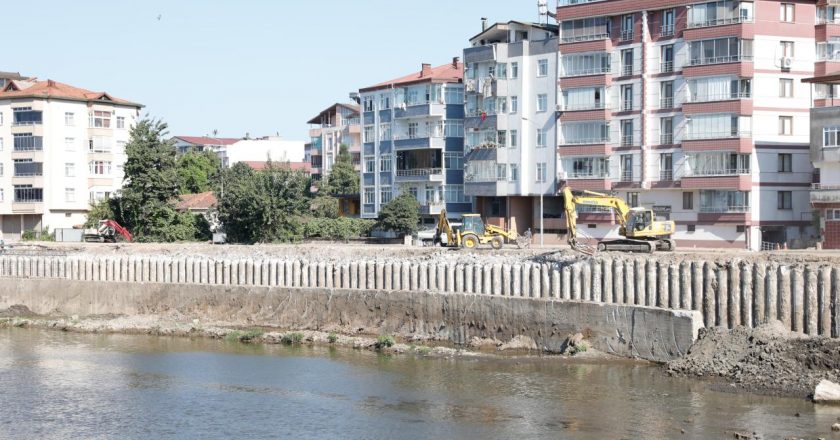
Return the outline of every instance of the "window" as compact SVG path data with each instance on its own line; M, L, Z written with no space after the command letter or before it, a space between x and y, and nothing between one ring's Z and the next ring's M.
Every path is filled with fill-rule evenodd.
M95 175L111 175L111 161L91 161L89 164L89 168L90 174Z
M519 73L518 66L518 62L512 62L511 65L511 69L510 78L512 79L516 79L520 76L517 74Z
M733 79L728 76L722 76L718 77L710 77L694 79L688 81L691 102L704 102L734 99L751 97L751 80L747 78L745 79Z
M684 135L687 139L695 140L702 139L731 138L736 137L745 137L751 135L751 118L747 116L741 116L726 114L704 114L700 115L692 115L690 120L687 119Z
M825 215L826 220L840 221L840 209L827 209L826 212L826 217ZM0 192L0 201L2 201L2 192Z
M68 202L74 202L76 201L75 196L75 189L73 188L65 188L65 201Z
M667 36L671 36L674 34L675 16L675 9L669 9L662 12L662 18L661 23L660 36L666 37Z
M783 78L779 80L779 97L785 98L789 98L793 97L793 79Z
M3 151L4 143L3 139L4 138L0 137L0 151Z
M535 179L537 183L541 183L546 182L546 163L537 163L536 166L536 179Z
M498 63L496 66L496 77L499 79L507 79L507 64L505 63Z
M609 38L611 25L611 17L593 17L584 19L570 20L563 20L561 24L561 41L565 43L573 42L586 41Z
M660 170L660 180L665 181L669 181L673 180L673 153L661 153L659 158Z
M537 112L546 112L547 110L547 94L538 94L537 97Z
M628 111L632 110L634 106L633 101L633 84L626 84L621 86L621 111Z
M375 188L373 187L365 187L364 190L364 203L367 204L375 204Z
M836 147L840 146L840 136L837 134L840 133L840 126L835 126L833 127L825 127L823 130L823 147Z
M518 97L516 96L511 96L510 99L510 113L513 114L517 113L518 109Z
M374 111L374 104L373 97L369 96L363 98L363 110L366 112L370 112Z
M90 115L90 128L110 128L111 112L105 111L93 111Z
M788 173L792 172L792 153L779 153L778 156L778 172L783 173Z
M689 56L691 65L700 65L735 62L742 60L752 60L753 53L752 46L752 40L742 40L736 37L720 38L696 41L690 42L690 47Z
M417 187L411 186L413 187L409 187L408 190L409 194L416 200L419 200L418 193L419 195L419 190Z
M516 130L510 130L510 147L515 149L518 145L518 131Z
M548 60L546 59L541 59L539 60L538 61L538 69L537 76L540 77L544 77L548 75Z
M510 164L509 167L509 173L510 171L509 180L513 182L519 181L518 180L519 176L518 175L518 164ZM840 219L840 217L837 218Z
M595 53L589 53L564 55L561 59L563 76L577 76L598 74L611 72L611 54L608 52L597 52Z
M665 145L672 144L674 143L673 134L673 117L664 117L660 119L660 144Z
M497 143L500 149L501 148L505 148L507 145L507 131L505 130L498 130L497 133Z
M631 207L635 207L639 206L639 193L637 192L628 192L627 195L626 200L627 204Z
M436 199L435 195L438 193L437 192L433 186L426 186L425 189L425 201L427 205L429 205L441 201Z
M104 136L94 136L89 139L89 151L95 153L106 153L111 151L111 138Z
M75 151L76 147L75 142L75 138L70 137L66 137L65 140L65 150L68 151Z
M70 112L65 112L64 117L65 122L65 126L74 126L75 122L74 113Z
M75 164L73 163L65 163L65 177L75 177Z
M21 203L38 203L43 202L43 188L35 188L31 185L13 185L14 193L14 202Z
M609 142L610 137L609 133L610 129L607 121L586 121L584 122L575 122L563 123L560 128L563 140L561 143L566 144L596 144Z
M0 162L0 177L2 177L4 173L4 169L3 164L4 163Z
M792 135L792 131L793 117L791 116L779 116L779 135Z
M119 129L125 129L125 118L123 117L117 117L116 120L116 128Z
M382 140L390 140L391 138L391 124L389 123L381 123L379 129L379 139ZM332 151L332 146L329 146L328 149Z
M3 114L4 113L0 112L0 126L2 126L4 121L3 120Z
M375 141L375 134L374 126L372 125L367 125L365 126L364 127L364 142L369 143L371 143Z
M0 202L3 202L4 200L4 189L2 188L0 188Z
M464 104L464 89L460 87L450 86L445 87L445 94L444 98L446 104Z
M670 73L674 71L674 45L666 45L661 47L660 52L660 73ZM673 25L671 25L671 29L673 29Z
M545 129L537 129L536 136L536 147L539 148L543 148L547 146L547 133Z
M623 15L621 21L621 30L620 41L628 41L633 39L634 18L633 14Z
M695 232L696 230L696 225L692 224L688 224L690 225L687 225L687 232Z
M390 155L385 155L380 158L380 172L389 172L391 171L392 159Z
M660 83L660 108L663 109L674 108L674 81L664 81Z
M458 170L463 169L463 153L454 153L448 152L444 154L444 167L447 169L451 169Z
M780 22L786 22L793 23L794 19L795 5L791 3L780 3Z
M632 146L634 140L633 123L633 119L625 119L620 121L620 126L621 146Z
M608 176L609 172L609 162L607 157L577 157L575 158L566 158L562 159L562 166L569 178L603 178Z
M507 164L496 164L496 181L503 181L507 180L508 176L508 171Z
M626 49L621 51L621 61L622 65L621 76L628 76L633 74L633 49Z
M380 97L380 110L390 109L390 96L387 94L381 94Z
M790 41L780 41L780 52L783 57L794 57L794 42Z
M620 158L620 173L621 181L633 181L633 154L623 154Z
M445 137L464 138L464 120L446 120L444 123L444 133Z
M365 166L364 171L367 173L374 173L376 170L376 163L375 156L365 156Z
M392 197L392 190L390 186L382 186L380 189L380 202L381 204L385 204L391 201Z
M445 202L450 203L464 203L470 200L465 196L464 191L464 185L447 185L444 190L444 198Z
M408 137L411 139L417 138L418 136L419 123L415 122L410 122L408 125Z
M792 210L792 191L778 191L777 196L778 205L778 209L783 210Z

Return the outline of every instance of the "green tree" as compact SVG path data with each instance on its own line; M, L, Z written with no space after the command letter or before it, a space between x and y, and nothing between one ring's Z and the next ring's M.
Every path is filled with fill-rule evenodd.
M418 229L420 219L419 214L419 204L415 197L408 192L404 192L383 206L380 211L379 220L380 227L384 229L391 230L404 235L414 234Z
M219 219L224 226L229 241L243 243L290 241L298 240L303 237L303 225L301 218L309 208L308 191L310 183L309 176L300 171L294 171L277 163L269 162L265 170L255 171L245 164L238 163L223 172L224 191L217 190Z
M117 221L127 227L138 241L169 241L192 240L203 238L195 215L188 213L179 213L173 205L179 194L179 180L176 151L173 141L164 140L167 135L167 124L161 121L144 118L131 129L129 141L125 148L127 159L124 167L125 175L124 185L119 198L110 202Z
M328 194L335 196L359 194L360 182L360 174L355 169L352 162L352 158L347 145L341 144L339 148L339 153L336 161L330 173L319 186L319 188L325 189Z
M325 218L334 219L339 217L339 202L337 198L326 195L320 195L310 200L310 213L317 218Z
M88 213L86 222L84 226L87 228L91 228L98 227L100 220L111 219L115 219L115 214L112 205L115 204L113 199L105 199L91 204L90 209Z
M221 161L217 154L210 151L198 152L190 151L179 156L177 162L177 169L179 181L179 190L181 194L199 193L212 190L211 178L219 172L221 165Z

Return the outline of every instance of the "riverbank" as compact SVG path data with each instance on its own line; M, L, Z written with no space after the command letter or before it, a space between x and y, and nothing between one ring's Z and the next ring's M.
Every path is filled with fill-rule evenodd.
M387 354L410 354L435 357L463 357L476 358L492 356L529 355L539 355L544 354L530 337L518 337L506 342L487 338L472 338L462 349L423 338L397 338L392 335L356 335L300 329L282 331L268 327L237 327L214 322L202 322L197 319L187 322L159 316L141 315L135 316L113 315L94 315L86 317L36 314L21 304L0 310L0 328L26 328L92 334L119 334L218 339L249 344L324 345L374 351ZM554 353L558 357L585 360L617 360L621 358L603 352L591 347L589 342L577 340L577 349L570 347L562 353Z

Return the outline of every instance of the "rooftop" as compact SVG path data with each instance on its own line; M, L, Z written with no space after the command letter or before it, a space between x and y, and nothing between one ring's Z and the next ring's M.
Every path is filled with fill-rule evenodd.
M349 109L357 114L361 108L355 104L340 103L336 103L323 110L316 116L307 122L309 124L319 124L322 122L322 118L326 115L336 114L339 107L343 107Z
M396 86L427 82L463 82L463 65L458 58L454 58L452 62L444 65L432 68L430 64L423 64L420 71L398 78L383 82L359 90L362 92L371 91Z
M179 200L175 208L180 211L202 210L206 210L213 206L218 202L212 190L207 192L191 194L184 194L179 196Z
M186 136L176 136L173 138L195 145L231 145L237 142L242 139L236 138L226 138L208 137Z
M481 32L471 38L470 41L480 40L501 42L502 41L507 42L507 34L510 29L516 27L542 30L557 35L559 31L558 25L535 23L528 23L517 21L511 21L507 22L498 22L488 27ZM539 40L536 38L532 38L530 34L528 39Z
M102 102L135 107L139 108L144 106L140 104L123 99L115 97L105 92L97 92L73 86L52 80L40 81L12 80L0 91L0 99L19 98L30 98L59 99L88 102Z
M294 171L299 170L309 172L311 168L311 164L308 162L276 162L276 161L272 163L278 167L283 167L288 168ZM269 161L244 161L241 163L244 163L253 169L258 171L267 168Z

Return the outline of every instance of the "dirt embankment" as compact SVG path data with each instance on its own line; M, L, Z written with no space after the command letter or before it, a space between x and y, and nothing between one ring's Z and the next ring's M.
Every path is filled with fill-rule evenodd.
M813 393L815 386L823 379L840 383L840 340L822 337L809 337L787 331L780 322L776 321L754 329L742 328L727 330L720 328L701 329L699 338L684 357L666 364L669 374L685 376L697 376L728 383L739 389L764 394L806 397Z

